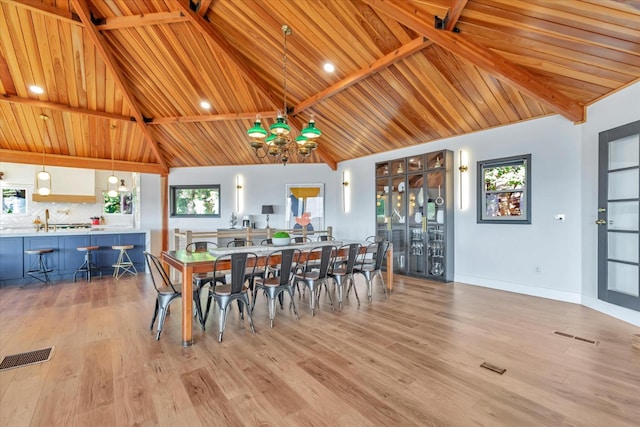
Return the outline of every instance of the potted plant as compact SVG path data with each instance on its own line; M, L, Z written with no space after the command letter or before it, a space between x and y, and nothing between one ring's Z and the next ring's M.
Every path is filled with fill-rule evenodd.
M274 233L272 237L272 241L275 246L285 246L290 244L291 240L289 233L284 231L278 231Z

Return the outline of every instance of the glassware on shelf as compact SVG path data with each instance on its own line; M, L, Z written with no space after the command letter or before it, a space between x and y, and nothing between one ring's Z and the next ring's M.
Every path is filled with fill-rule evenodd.
M431 274L435 276L439 276L443 274L444 270L442 262L434 262L432 265Z

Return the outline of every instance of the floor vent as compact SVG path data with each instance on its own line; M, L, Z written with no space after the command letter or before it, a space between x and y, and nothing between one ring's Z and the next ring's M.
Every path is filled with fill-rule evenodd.
M47 348L41 349L28 352L11 355L5 357L0 364L0 371L16 368L33 364L45 362L51 359L53 351L53 347L49 347Z
M506 372L506 369L498 367L494 365L490 364L486 362L483 362L480 366L484 368L492 371L497 373L501 375L505 372Z
M566 333L558 331L554 331L554 334L562 336L576 340L594 345L598 345L600 343L596 340L594 340L577 336L576 336Z

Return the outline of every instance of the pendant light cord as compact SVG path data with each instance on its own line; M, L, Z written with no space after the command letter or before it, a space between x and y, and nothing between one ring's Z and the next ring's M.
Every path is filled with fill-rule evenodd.
M284 106L283 117L286 123L287 121L287 112L288 114L287 107L287 35L291 35L291 30L286 24L282 26L283 36L284 34L283 51L283 96Z

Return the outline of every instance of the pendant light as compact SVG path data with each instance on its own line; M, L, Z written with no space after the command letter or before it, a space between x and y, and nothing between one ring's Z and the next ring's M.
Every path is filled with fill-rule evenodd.
M114 148L113 137L112 135L115 131L116 126L112 123L110 127L111 128L110 141L111 149L112 171L112 175L108 177L107 194L110 197L118 197L118 192L116 189L116 185L118 184L119 180L117 176L115 176L114 167Z
M51 177L50 173L45 170L45 145L47 138L48 134L48 130L46 124L46 120L48 120L48 116L44 114L40 114L40 118L43 122L43 135L45 136L43 141L42 164L42 171L39 171L36 176L36 181L37 193L42 196L47 196L51 194Z

